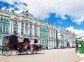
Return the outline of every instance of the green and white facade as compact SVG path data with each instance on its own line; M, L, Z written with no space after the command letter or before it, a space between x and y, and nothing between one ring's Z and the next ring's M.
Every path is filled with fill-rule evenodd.
M57 31L58 37L58 48L63 48L72 47L76 47L76 39L75 34L70 31L62 29L58 29Z
M13 9L12 11L11 9L11 12L10 12L6 10L0 10L0 46L3 46L4 42L5 42L4 37L8 35L15 34L19 36L19 42L22 42L23 40L23 38L29 38L31 42L32 45L34 41L34 39L38 39L39 43L44 47L42 48L46 48L51 49L59 47L60 48L62 46L67 47L67 43L70 43L70 46L74 46L75 44L75 34L72 33L68 31L60 29L61 30L56 30L58 29L54 26L47 23L42 22L39 20L33 17L30 13L26 11L27 12L23 12L19 14L14 13Z
M34 39L38 39L39 43L45 48L55 48L56 46L56 40L55 42L56 38L56 34L55 36L56 28L55 27L46 23L42 22L35 18L29 13L27 12L23 12L19 14L14 13L13 9L11 12L4 10L0 10L0 46L3 46L4 42L5 42L4 37L8 35L15 34L19 36L19 41L22 42L23 40L23 38L29 38L32 44L34 41Z

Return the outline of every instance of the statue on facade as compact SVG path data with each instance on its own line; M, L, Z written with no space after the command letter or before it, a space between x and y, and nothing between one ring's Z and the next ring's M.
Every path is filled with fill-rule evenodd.
M26 3L22 3L23 8L23 12L28 12L27 5Z

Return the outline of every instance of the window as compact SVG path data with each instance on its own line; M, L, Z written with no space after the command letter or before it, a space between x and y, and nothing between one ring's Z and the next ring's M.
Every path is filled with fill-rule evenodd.
M9 22L7 21L9 20L5 17L1 17L1 21Z
M3 21L4 20L2 16L0 21Z
M28 34L28 23L26 21L25 31L26 29L26 34Z
M35 24L35 36L38 36L37 26Z
M2 33L2 32L3 27L1 23L0 25L0 33Z
M6 17L6 22L8 22L8 19Z
M6 18L4 18L4 21L6 21Z
M21 34L23 34L23 30L24 26L23 27L24 22L21 22Z
M17 24L17 20L15 20L14 23L14 34L17 34L17 28L18 30Z
M30 23L28 21L28 34L30 37Z

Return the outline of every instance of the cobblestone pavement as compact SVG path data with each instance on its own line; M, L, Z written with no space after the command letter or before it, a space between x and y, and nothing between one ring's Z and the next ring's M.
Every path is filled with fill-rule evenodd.
M5 57L7 56L1 56L0 54L0 62L81 62L79 61L84 60L84 58L82 58L76 55L78 54L75 53L75 49L57 49L55 50L43 50L39 52L38 53L40 54L28 55L17 55L13 53L11 56Z

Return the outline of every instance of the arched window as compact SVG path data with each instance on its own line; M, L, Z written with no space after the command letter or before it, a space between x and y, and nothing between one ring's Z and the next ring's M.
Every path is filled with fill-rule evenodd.
M4 21L3 17L1 17L0 21Z
M6 18L4 18L4 21L6 21Z
M18 31L17 25L18 27L17 23L17 20L14 20L14 34L17 34L17 29Z
M3 27L2 23L1 25L0 23L0 33L2 33Z

